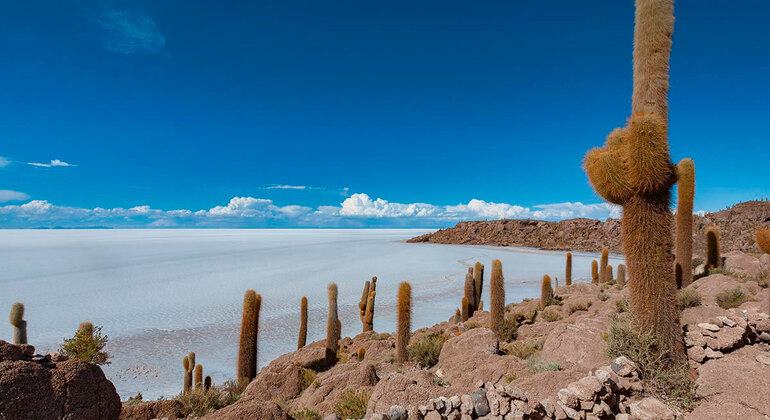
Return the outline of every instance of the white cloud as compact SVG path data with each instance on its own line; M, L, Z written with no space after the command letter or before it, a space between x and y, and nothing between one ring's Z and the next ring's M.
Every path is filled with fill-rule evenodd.
M53 159L49 162L51 163L46 163L28 162L27 164L32 166L41 167L71 167L76 166L76 165L65 162L58 159Z
M0 202L15 201L24 201L30 198L28 194L11 190L0 190Z
M278 206L270 199L247 197L234 197L225 205L195 211L187 209L163 210L144 205L127 208L80 208L55 205L44 200L34 200L24 204L0 206L0 227L73 226L92 226L97 225L123 227L249 227L282 226L340 227L351 226L431 227L447 226L465 220L489 220L505 218L527 218L551 220L579 217L602 219L619 216L619 208L608 204L556 203L530 207L472 199L466 204L442 206L424 203L395 203L381 198L373 199L368 194L358 193L345 199L337 206L321 206L314 208L297 205Z
M285 185L283 184L274 184L272 185L266 186L265 189L273 189L294 190L304 190L310 188L306 186Z
M11 161L8 159L4 157L0 156L0 168L3 168L9 165L10 165Z

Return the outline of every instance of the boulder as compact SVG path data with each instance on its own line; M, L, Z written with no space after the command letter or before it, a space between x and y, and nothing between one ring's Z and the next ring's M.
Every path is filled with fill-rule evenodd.
M119 420L148 420L165 418L172 419L184 418L182 403L176 400L162 400L160 401L155 401L141 402L123 406Z
M564 323L556 324L548 335L543 346L541 357L545 362L573 363L590 370L608 363L608 359L605 354L606 344L602 337L607 330L608 322L606 316L584 316L577 319L574 324Z
M758 258L752 256L739 251L733 251L722 254L724 261L724 267L728 270L738 275L742 276L757 277L763 273L763 269L762 264Z
M238 403L231 405L201 417L201 419L210 420L293 420L293 418L280 407L277 403L270 401L261 401L251 398L244 400L239 400Z
M676 416L666 405L657 399L648 397L633 403L630 406L630 412L632 417L636 420L675 420Z

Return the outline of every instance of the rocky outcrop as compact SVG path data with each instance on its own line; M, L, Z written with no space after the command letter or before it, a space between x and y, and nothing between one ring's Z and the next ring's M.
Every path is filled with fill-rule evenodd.
M55 354L43 356L34 354L34 346L17 346L0 340L0 408L0 419L95 420L116 420L121 413L121 403L115 388L98 366L77 360L69 360L65 357Z
M120 415L120 420L143 420L162 419L164 418L169 420L173 419L184 418L182 403L176 400L161 400L155 401L141 402L124 405Z
M422 242L475 245L514 246L532 247L549 250L563 250L597 252L607 246L611 252L622 253L620 238L620 221L616 219L609 219L604 222L592 219L578 218L555 222L525 219L521 220L471 221L461 222L454 227L426 234L409 240L408 242ZM754 240L754 232L761 227L770 228L770 201L751 201L737 204L728 209L703 215L695 215L693 222L693 250L695 255L703 255L705 251L705 229L712 224L717 225L721 232L721 244L723 249L736 250L752 253L760 252Z

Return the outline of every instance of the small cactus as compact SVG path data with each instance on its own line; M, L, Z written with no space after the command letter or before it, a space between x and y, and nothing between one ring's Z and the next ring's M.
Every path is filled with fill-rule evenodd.
M622 287L625 285L626 281L626 267L624 264L620 264L619 266L618 264L617 275L617 284L618 284Z
M461 321L464 322L468 320L469 316L470 309L469 306L469 301L468 297L463 297L461 301L460 318Z
M553 299L553 290L551 284L551 279L549 275L544 275L542 280L541 287L541 309L543 309L549 305Z
M363 323L363 332L373 331L373 323L375 306L376 288L376 284L377 278L376 276L372 278L371 283L369 288L365 311L365 315Z
M338 344L340 337L338 311L337 303L338 293L338 289L336 283L330 283L327 290L328 294L328 308L327 325L326 348L326 362L328 366L333 366L336 362L337 358Z
M677 270L681 274L677 281L678 288L684 288L692 282L692 239L693 217L693 202L695 190L695 169L693 159L685 158L680 161L677 166L678 180L677 192L678 196L677 205L677 209L675 221L676 225L676 241L675 264L679 266Z
M714 225L710 225L706 231L706 246L707 250L706 263L706 268L709 269L719 268L721 266L720 247L720 230Z
M608 282L612 282L614 279L613 270L613 266L611 265L607 265L606 277L606 281Z
M359 347L358 351L357 352L357 360L359 361L363 361L365 357L366 351L364 347Z
M598 263L596 260L592 260L591 267L591 271L592 283L599 283L599 278Z
M14 328L14 344L19 345L28 344L27 337L27 322L23 319L24 315L24 305L19 302L15 302L12 306L9 318L10 323Z
M253 290L247 290L244 296L242 319L240 334L237 368L237 377L239 382L244 381L248 383L256 377L257 369L258 337L259 315L261 307L261 296Z
M572 254L571 252L567 252L566 256L565 285L569 287L572 283Z
M396 343L396 361L403 364L407 359L407 348L411 332L411 285L407 282L403 282L399 285L398 296L398 319Z
M465 277L464 290L464 297L468 302L468 306L467 315L468 317L472 316L475 308L474 306L476 301L475 296L475 285L473 277L473 268L469 267Z
M492 264L492 270L490 278L490 329L500 336L501 333L502 325L505 313L505 296L504 281L501 261L499 259L495 259Z
M476 262L474 268L473 276L474 280L474 284L475 294L474 293L475 302L473 302L473 307L474 311L481 310L481 297L483 292L483 288L484 266L480 262Z
M599 282L604 283L609 281L607 277L607 271L609 252L607 248L603 248L601 255L600 263L599 268Z
M85 336L86 337L93 337L94 329L93 324L87 321L80 324L78 330L76 334Z
M358 305L359 308L360 318L362 322L364 321L366 312L366 306L368 298L370 286L370 281L367 280L362 291L362 295Z
M195 352L189 352L188 356L190 364L190 371L193 371L196 365L196 357Z
M307 299L304 295L301 300L300 323L300 327L298 339L298 349L302 348L306 345L307 333L308 309L308 303Z
M211 387L212 383L212 379L210 376L206 376L204 380L204 389L205 391L209 391Z
M183 377L183 393L189 392L192 384L192 380L189 356L185 356L183 359L184 376Z
M201 364L197 364L195 367L194 374L194 386L195 390L200 390L203 385L203 368Z
M770 229L759 229L756 233L756 241L761 250L765 253L770 254Z

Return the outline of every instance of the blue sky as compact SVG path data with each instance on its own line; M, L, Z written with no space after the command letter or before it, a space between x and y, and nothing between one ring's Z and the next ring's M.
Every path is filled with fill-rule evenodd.
M30 1L5 4L0 26L0 227L73 226L450 226L459 220L516 217L555 219L578 216L603 218L618 212L593 193L581 168L582 157L630 114L633 1L470 2L464 1L383 2L337 1L232 2L178 1ZM670 137L673 159L694 158L697 172L696 210L718 210L736 202L770 196L767 122L770 87L770 5L765 1L677 1L670 93Z

